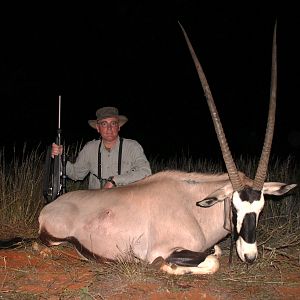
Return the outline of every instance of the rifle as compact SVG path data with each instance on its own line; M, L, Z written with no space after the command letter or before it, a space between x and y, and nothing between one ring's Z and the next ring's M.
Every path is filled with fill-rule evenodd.
M65 144L61 155L56 155L53 159L51 155L52 149L52 145L50 145L47 150L45 162L44 167L43 190L43 195L47 203L54 201L57 197L65 193L66 193L66 165ZM59 96L59 105L58 122L58 126L56 139L55 143L60 146L62 142L61 134L62 132L60 124L61 112L61 96Z

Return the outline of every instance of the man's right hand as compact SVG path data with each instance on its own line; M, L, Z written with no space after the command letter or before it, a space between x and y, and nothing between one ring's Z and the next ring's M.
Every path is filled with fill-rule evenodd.
M52 149L51 154L52 158L57 155L62 155L63 150L63 146L62 145L58 145L54 143L52 143Z

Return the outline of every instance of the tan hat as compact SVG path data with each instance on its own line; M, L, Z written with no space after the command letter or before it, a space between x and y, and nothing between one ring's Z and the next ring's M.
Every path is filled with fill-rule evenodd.
M128 118L127 117L123 115L119 115L119 112L117 108L113 107L101 107L103 108L99 108L96 112L96 115L97 119L95 120L88 120L89 125L93 128L96 129L97 120L98 121L107 118L113 117L117 117L119 119L119 123L121 127L122 126L128 121Z

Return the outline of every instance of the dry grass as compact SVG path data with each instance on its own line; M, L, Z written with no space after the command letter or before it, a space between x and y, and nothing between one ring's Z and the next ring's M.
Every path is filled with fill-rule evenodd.
M17 149L14 148L9 160L6 158L4 148L0 153L0 213L2 222L6 222L12 224L19 222L23 220L25 224L32 224L36 219L40 210L43 205L43 201L41 201L41 186L43 173L42 172L42 159L43 157L39 150L39 147L33 150L28 150L25 144L22 150L18 155Z

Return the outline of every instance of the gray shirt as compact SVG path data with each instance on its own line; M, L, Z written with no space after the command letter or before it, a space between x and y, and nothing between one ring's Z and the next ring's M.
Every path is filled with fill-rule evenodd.
M120 140L118 136L118 140L115 146L109 151L105 147L103 143L101 145L101 178L104 179L114 176L114 180L117 186L124 185L137 181L147 176L151 175L151 170L150 165L144 153L142 146L137 141L123 138L122 156L121 165L121 174L118 176L118 161ZM94 140L87 143L79 153L75 163L67 162L66 169L66 175L73 180L83 180L90 172L89 183L89 189L96 189L100 188L100 183L98 178L98 151L100 140Z

